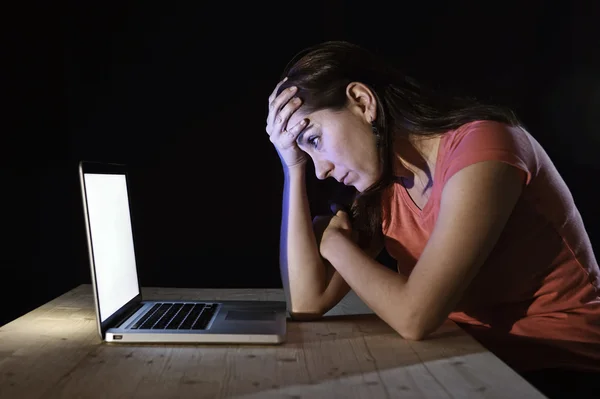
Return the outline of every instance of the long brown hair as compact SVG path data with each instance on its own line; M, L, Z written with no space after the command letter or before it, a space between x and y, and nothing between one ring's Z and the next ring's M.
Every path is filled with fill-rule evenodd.
M289 78L279 89L277 94L291 86L298 86L297 96L302 98L304 112L311 113L323 109L340 110L347 105L346 88L349 83L357 81L367 85L374 94L377 104L377 115L375 126L379 136L379 154L382 167L382 174L378 181L361 193L356 193L352 206L353 228L359 232L361 243L367 243L375 234L380 234L382 221L381 206L382 193L394 181L393 168L393 141L398 137L439 135L474 120L491 120L517 126L520 122L511 111L497 106L481 104L474 99L461 98L442 94L424 87L377 55L360 46L342 41L329 41L304 49L292 58L281 76Z

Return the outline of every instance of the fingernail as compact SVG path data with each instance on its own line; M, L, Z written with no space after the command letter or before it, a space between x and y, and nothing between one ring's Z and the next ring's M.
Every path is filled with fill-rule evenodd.
M293 86L289 88L290 92L295 92L297 89L297 87Z
M296 98L293 99L293 104L297 104L296 105L300 103L300 99L296 97Z
M283 82L287 81L288 79L287 75L283 80Z
M307 122L306 119L304 119L300 121L300 124L301 126L306 125Z

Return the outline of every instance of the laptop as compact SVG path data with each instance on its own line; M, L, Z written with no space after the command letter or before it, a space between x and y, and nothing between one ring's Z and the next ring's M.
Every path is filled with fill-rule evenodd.
M142 299L137 271L131 211L130 185L126 165L81 161L79 165L79 173L91 274L98 330L101 338L106 342L121 343L224 343L247 344L280 344L286 340L286 301L227 301L202 298L193 301L147 300Z

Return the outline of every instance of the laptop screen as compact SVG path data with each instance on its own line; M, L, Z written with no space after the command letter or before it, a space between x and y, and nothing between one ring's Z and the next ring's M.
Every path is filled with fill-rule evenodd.
M137 275L126 178L125 174L96 174L86 173L84 176L87 207L98 297L100 317L100 322L104 321L139 294L138 277Z

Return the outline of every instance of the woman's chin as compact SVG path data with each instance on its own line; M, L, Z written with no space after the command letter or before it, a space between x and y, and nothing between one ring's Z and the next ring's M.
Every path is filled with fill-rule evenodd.
M361 181L357 181L348 185L353 187L360 193L361 193L366 190L367 187L364 187Z
M362 193L368 189L376 183L378 181L370 181L362 180L363 179L355 181L348 185L353 187L360 193Z

